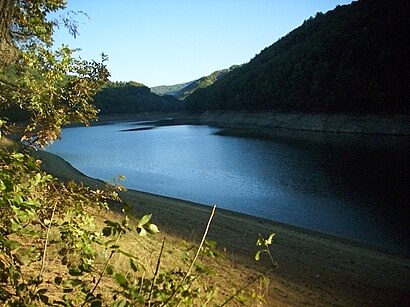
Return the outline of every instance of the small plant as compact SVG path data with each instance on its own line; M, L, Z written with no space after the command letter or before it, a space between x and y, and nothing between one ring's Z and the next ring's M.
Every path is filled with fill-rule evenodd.
M257 246L264 246L264 249L258 250L255 255L255 260L258 261L260 260L260 257L262 253L267 253L269 256L269 258L273 267L277 267L277 262L274 260L269 248L269 247L272 243L272 241L275 235L275 233L273 233L269 235L267 239L263 238L259 233L259 237L256 243Z
M216 248L217 246L217 242L212 240L205 240L201 251L202 255L201 254L201 259L202 261L205 256L212 258L215 258L220 256L220 254L217 250Z

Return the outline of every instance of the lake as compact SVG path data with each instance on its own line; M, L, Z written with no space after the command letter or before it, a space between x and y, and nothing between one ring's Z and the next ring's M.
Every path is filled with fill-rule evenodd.
M153 127L147 123L126 122L99 126L66 128L62 131L62 139L46 150L60 156L86 175L108 181L121 175L127 178L123 184L128 188L178 198L209 205L215 204L222 208L376 245L406 255L410 255L408 216L410 172L410 144L407 137L352 135L329 133L301 133L293 132L268 139L258 139L215 135L220 129L212 127L188 125Z

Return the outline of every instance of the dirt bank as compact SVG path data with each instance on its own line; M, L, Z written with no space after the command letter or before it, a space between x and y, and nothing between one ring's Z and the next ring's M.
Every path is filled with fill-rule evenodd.
M268 263L263 261L256 263L253 259L256 248L255 243L259 233L266 235L275 232L276 238L272 248L273 255L280 267L272 273L270 289L272 302L268 305L277 306L299 306L303 305L318 306L340 305L347 306L410 306L410 260L387 254L360 244L302 229L224 210L218 209L208 237L217 241L219 247L226 250L233 261L238 265L263 271L268 267ZM198 240L203 231L210 211L210 207L176 199L129 190L121 196L124 200L133 205L137 214L153 213L155 222L163 231L175 234L186 240ZM39 151L35 155L43 161L43 168L61 179L81 181L90 186L102 185L101 181L90 178L76 170L68 163L56 156Z
M371 115L365 116L343 115L311 114L286 114L270 112L259 113L239 112L228 111L230 112L206 112L198 117L199 123L215 125L230 128L241 128L245 127L252 128L277 129L285 129L327 132L350 133L377 134L410 135L410 118L405 116L385 116Z

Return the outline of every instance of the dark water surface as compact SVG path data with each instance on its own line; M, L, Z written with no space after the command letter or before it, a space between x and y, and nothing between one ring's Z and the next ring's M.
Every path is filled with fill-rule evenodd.
M368 136L359 136L328 133L292 133L285 136L281 135L269 140L214 135L219 129L206 126L190 126L186 125L151 128L134 123L122 123L109 125L63 129L62 139L47 150L59 155L88 176L106 180L122 175L126 177L125 186L129 188L188 200L205 204L215 204L223 208L373 244L410 256L408 213L410 194L410 145L408 137Z

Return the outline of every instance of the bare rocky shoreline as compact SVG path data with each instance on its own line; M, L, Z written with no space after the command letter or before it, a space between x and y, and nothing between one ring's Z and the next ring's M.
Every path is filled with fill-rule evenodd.
M405 135L410 135L410 117L404 116L385 116L373 115L361 116L337 114L289 114L270 112L259 113L239 112L230 111L228 112L218 112L214 113L208 112L202 114L199 118L200 123L221 125L225 127L256 127L268 129L287 129L303 131L328 132L347 133Z
M355 115L333 114L290 114L270 112L256 112L224 111L217 112L206 112L201 114L185 113L152 113L128 114L108 116L101 116L98 124L120 120L136 121L169 119L168 124L194 124L211 125L231 129L249 129L260 132L262 136L276 135L279 131L290 131L333 132L337 133L383 135L410 136L410 116L400 115L391 115L387 116L375 115Z

